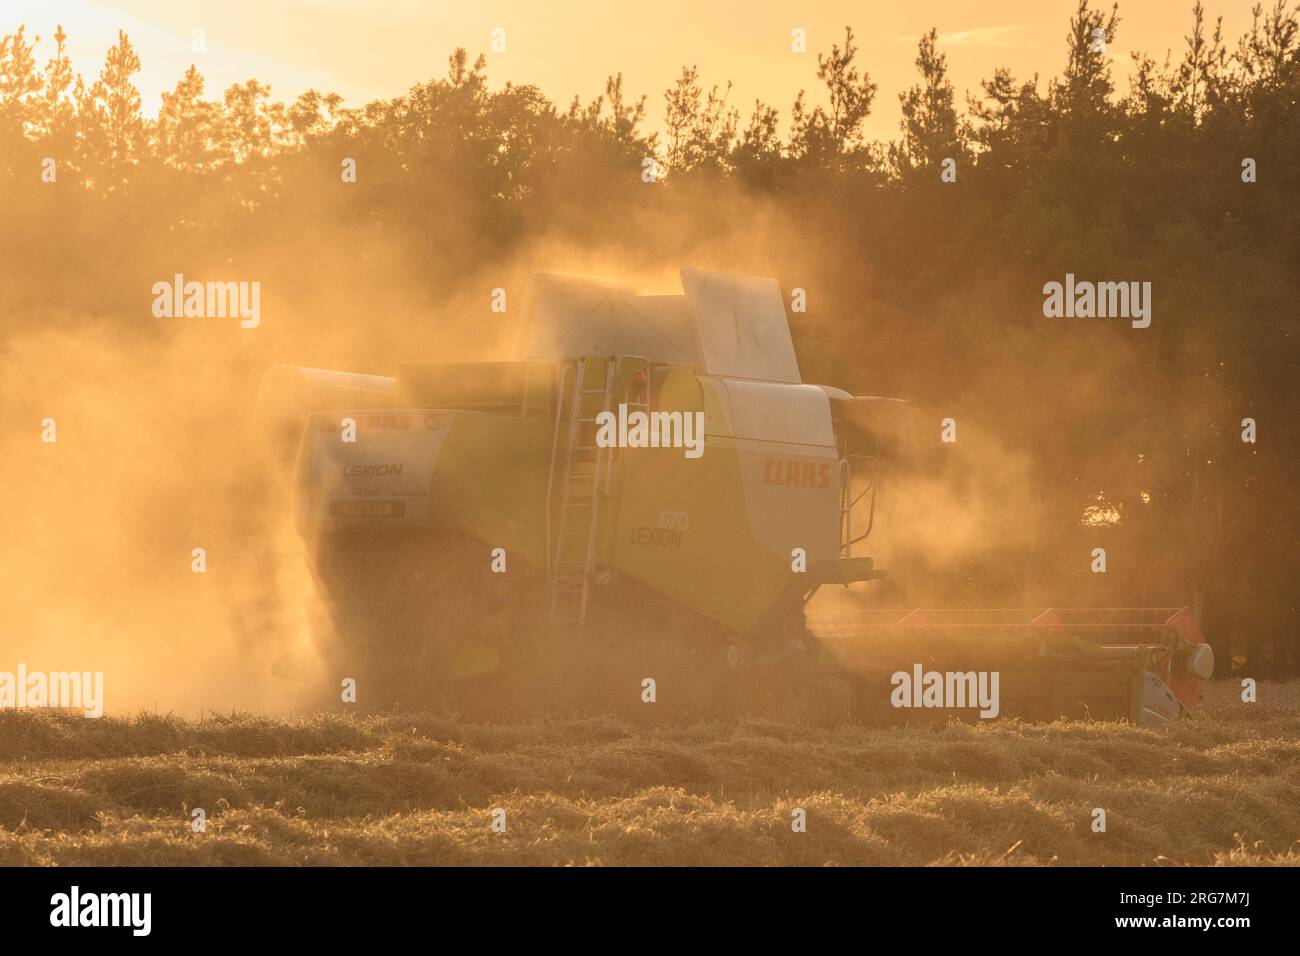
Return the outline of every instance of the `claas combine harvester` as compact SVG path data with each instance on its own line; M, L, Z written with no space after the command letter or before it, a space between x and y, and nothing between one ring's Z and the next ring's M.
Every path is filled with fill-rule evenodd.
M534 275L511 362L405 364L393 378L282 365L267 371L259 397L259 414L277 439L296 449L293 492L297 526L329 618L318 654L335 688L339 675L353 675L364 700L418 707L440 700L496 709L525 698L555 706L658 703L662 712L708 713L751 679L763 694L809 675L830 675L855 691L848 705L861 717L914 719L923 696L940 713L973 716L976 675L996 675L998 716L1121 718L1143 726L1162 726L1194 704L1214 662L1187 609L863 610L811 627L804 608L818 589L887 578L862 551L873 528L880 477L905 459L915 431L911 405L802 382L777 281L683 269L683 295L639 295L620 283L552 274ZM926 685L901 694L902 674Z

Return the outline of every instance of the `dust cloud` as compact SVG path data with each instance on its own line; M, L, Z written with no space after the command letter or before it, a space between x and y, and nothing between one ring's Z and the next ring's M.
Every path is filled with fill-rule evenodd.
M277 249L242 249L236 274L178 260L139 282L135 308L107 315L31 315L11 325L0 370L4 415L0 454L11 465L0 509L7 544L0 552L0 615L5 631L0 657L10 669L104 671L109 713L149 709L192 716L207 710L289 711L298 704L299 685L271 676L272 661L304 636L317 599L289 518L290 459L262 439L252 412L263 371L279 362L384 374L409 361L485 360L506 357L529 271L536 268L625 278L644 291L673 291L683 263L780 275L801 272L797 264L762 250L766 215L686 248L678 235L693 231L682 223L657 222L656 256L633 250L612 255L564 241L531 241L498 270L484 269L429 301L426 284L404 269L401 253L339 231L329 248L316 234L317 261L297 262ZM936 479L883 488L879 539L896 538L885 559L912 547L944 561L1005 534L989 507L1026 474L1011 455L995 454L998 467L958 490ZM234 318L154 318L151 284L180 272L198 280L248 277L262 282L262 324L243 330ZM511 314L489 312L490 292L506 287ZM55 419L56 442L41 442L41 422ZM206 552L206 573L191 570L196 547Z

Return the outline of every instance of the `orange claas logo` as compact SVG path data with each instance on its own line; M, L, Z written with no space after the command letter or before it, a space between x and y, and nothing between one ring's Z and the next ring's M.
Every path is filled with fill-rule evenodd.
M830 464L825 462L821 463L791 459L767 458L764 462L763 479L765 483L775 485L827 489L830 485Z

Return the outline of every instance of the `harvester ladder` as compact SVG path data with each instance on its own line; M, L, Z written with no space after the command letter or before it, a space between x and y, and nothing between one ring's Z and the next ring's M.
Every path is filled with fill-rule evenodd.
M605 372L603 386L591 388L585 386L592 359L578 359L573 374L564 469L561 481L558 522L551 568L551 621L582 624L585 619L595 563L598 519L602 481L610 450L599 446L595 440L599 412L610 412L617 359L610 357L603 360Z

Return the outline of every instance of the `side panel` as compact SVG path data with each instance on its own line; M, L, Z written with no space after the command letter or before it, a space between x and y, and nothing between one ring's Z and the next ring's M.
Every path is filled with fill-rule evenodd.
M298 523L302 532L426 528L432 531L455 531L524 558L535 567L544 567L545 495L551 436L551 422L461 410L417 409L378 412L358 411L313 415L305 431L296 474ZM358 423L355 443L342 442L338 420L352 416Z
M839 467L835 447L762 439L758 403L737 411L737 396L721 383L679 368L670 374L657 406L662 409L706 412L705 452L699 459L687 459L680 449L623 449L619 464L618 505L606 563L741 634L750 630L797 577L792 567L792 549L803 548L809 565L839 556ZM814 417L802 429L792 426L781 432L787 437L820 438L820 422ZM764 402L784 395L788 400L800 386L768 385ZM747 422L760 436L739 438L729 433L736 421ZM743 398L756 396L741 388Z

